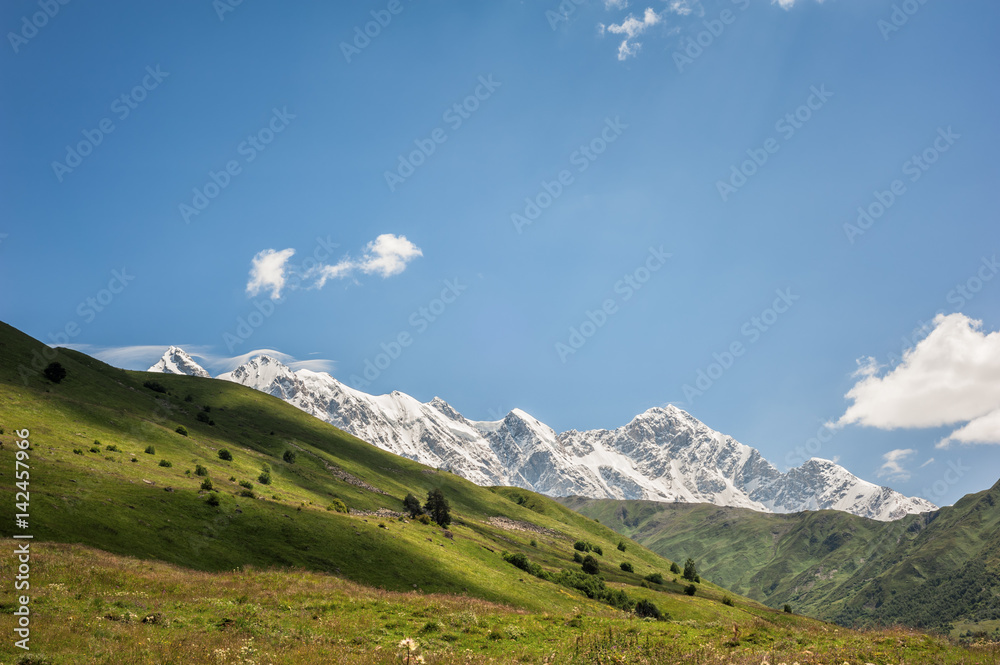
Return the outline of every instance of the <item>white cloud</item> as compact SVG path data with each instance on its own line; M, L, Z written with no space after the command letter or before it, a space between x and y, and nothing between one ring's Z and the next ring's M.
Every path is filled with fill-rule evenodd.
M631 38L643 33L647 28L660 22L661 18L652 8L647 8L641 20L630 15L620 24L613 24L608 26L607 31L617 34L624 34Z
M1000 444L1000 408L983 416L974 419L966 425L955 431L936 445L940 448L946 448L952 441L967 444Z
M921 469L935 462L936 461L934 457L931 457L920 465Z
M878 470L876 475L880 478L889 476L891 480L901 481L905 481L909 479L910 475L909 471L903 468L903 464L907 458L917 453L915 449L896 449L887 453L882 456L884 463Z
M391 234L382 234L366 246L366 253L359 263L360 270L367 274L375 273L384 278L400 274L405 270L407 263L417 257L422 256L422 250L403 236L395 236Z
M272 249L267 249L260 252L252 259L252 266L250 272L250 278L246 286L247 293L251 296L255 296L262 290L271 289L270 299L279 299L286 282L286 264L296 251L290 248L279 251Z
M606 9L622 9L626 8L628 4L627 0L605 0L604 3Z
M311 281L308 288L322 288L328 280L350 277L357 271L366 274L374 274L384 278L401 274L412 260L423 255L422 250L404 236L381 234L373 241L367 244L361 257L356 260L346 256L334 265L317 264L299 275L295 266L287 263L296 250L286 249L279 252L272 249L263 250L254 257L246 290L251 297L263 290L271 289L271 299L278 299L286 285L293 289L305 281ZM292 283L287 282L290 273L299 278Z
M782 9L788 10L792 8L796 1L797 0L772 0L772 4L778 4ZM817 0L818 3L822 3L824 0Z
M360 259L354 260L346 257L333 266L321 266L313 271L318 277L314 286L321 289L328 279L344 278L351 275L356 269L366 274L376 274L384 278L402 273L410 261L423 255L422 250L404 236L396 236L392 234L382 234L366 246L364 253Z
M639 42L630 41L647 30L648 28L661 22L661 16L651 8L646 8L641 21L630 14L622 23L607 26L607 31L616 34L622 34L626 36L620 45L618 51L618 60L624 60L635 55L641 46Z
M1000 444L1000 332L983 333L981 321L973 320L960 313L935 316L933 330L914 347L906 352L900 365L888 373L871 358L859 361L858 381L845 396L854 401L839 420L838 425L857 424L885 429L935 427L960 423L965 424L939 443L937 447L947 447L951 442Z
M697 4L698 0L671 0L668 5L668 11L681 16L686 16L692 13L692 1Z

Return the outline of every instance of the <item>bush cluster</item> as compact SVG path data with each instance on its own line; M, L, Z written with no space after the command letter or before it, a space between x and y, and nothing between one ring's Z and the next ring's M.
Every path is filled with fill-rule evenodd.
M503 552L502 556L505 561L526 572L536 577L543 578L544 571L539 565L532 562L522 553L511 554L507 552Z
M159 393L164 394L168 391L163 385L156 381L148 380L143 383L143 386L153 391Z
M600 568L597 559L589 554L584 557L582 564L582 572L592 575L596 575L600 573Z
M589 542L580 540L574 543L574 549L575 549L581 552L593 552L603 557L603 552L602 548Z

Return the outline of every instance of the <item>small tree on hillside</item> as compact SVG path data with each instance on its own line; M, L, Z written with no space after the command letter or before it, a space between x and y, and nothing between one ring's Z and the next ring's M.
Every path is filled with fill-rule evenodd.
M682 572L676 562L672 562L670 568L670 572L673 574L679 574Z
M450 510L450 505L440 489L434 489L428 493L427 500L424 507L425 512L430 516L430 518L440 526L445 527L451 523Z
M61 364L57 362L52 362L44 369L43 373L46 378L52 382L58 384L66 377L67 372Z
M412 493L408 493L403 501L404 510L409 514L411 518L415 518L424 512L419 501Z
M600 571L599 564L596 558L591 555L587 555L584 559L582 565L583 572L592 575L597 575Z
M692 558L688 558L685 563L683 574L683 578L690 581L695 581L698 576L695 563Z

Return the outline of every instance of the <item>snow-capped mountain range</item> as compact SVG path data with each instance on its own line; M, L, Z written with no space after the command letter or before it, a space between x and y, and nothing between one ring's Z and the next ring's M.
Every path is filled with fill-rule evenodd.
M376 397L347 386L326 373L302 369L294 371L273 357L261 355L217 377L269 393L384 450L439 468L447 468L477 484L517 486L548 495L709 503L779 513L830 508L885 521L936 509L932 503L862 480L831 461L815 458L783 474L754 449L712 429L684 411L673 406L649 409L625 425L612 430L570 431L559 433L518 408L499 421L470 421L439 397L425 403L398 391ZM149 371L208 377L208 373L179 348L171 347Z

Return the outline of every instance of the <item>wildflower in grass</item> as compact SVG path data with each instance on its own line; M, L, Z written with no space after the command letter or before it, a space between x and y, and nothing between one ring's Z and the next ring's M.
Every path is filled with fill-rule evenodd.
M424 658L416 653L419 647L419 645L417 641L411 638L405 638L399 642L399 647L405 650L405 652L402 657L403 662L409 665L424 664Z

